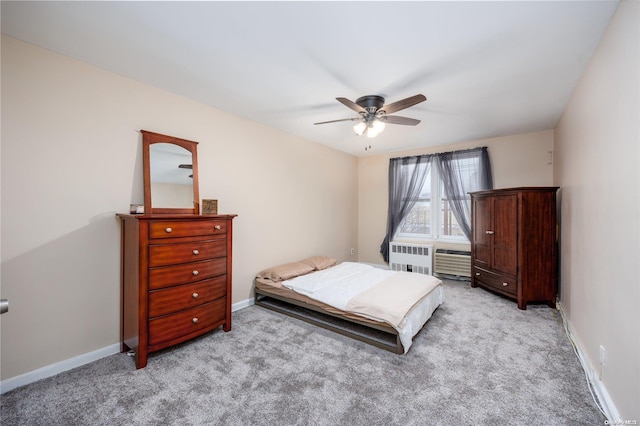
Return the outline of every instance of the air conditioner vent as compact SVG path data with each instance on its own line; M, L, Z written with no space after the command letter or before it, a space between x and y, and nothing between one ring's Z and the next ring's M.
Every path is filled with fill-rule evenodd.
M467 278L471 278L471 253L466 251L451 250L441 249L437 249L435 255L434 273Z

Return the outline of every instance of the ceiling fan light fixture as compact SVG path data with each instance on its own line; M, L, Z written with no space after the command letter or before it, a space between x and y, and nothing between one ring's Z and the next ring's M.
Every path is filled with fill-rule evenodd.
M385 128L385 123L377 119L375 120L374 120L372 124L372 128L376 130L377 134L381 133Z
M385 127L385 123L384 123L379 120L374 120L368 124L367 131L367 135L369 138L373 138L380 134L384 129Z
M359 136L360 136L364 133L367 128L367 125L364 121L360 122L353 127L355 133Z

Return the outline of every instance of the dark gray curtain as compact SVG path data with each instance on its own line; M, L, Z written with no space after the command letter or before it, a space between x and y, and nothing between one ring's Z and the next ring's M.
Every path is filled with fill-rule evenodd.
M443 183L446 197L453 214L467 239L471 240L471 230L470 226L471 206L468 194L470 192L493 188L492 175L488 154L486 147L467 150L442 153L433 156L437 166L439 175ZM466 159L479 158L476 169L471 174L464 163Z
M432 160L436 163L440 178L443 182L445 194L456 219L466 237L471 240L470 217L470 200L468 196L469 192L489 189L493 188L492 173L487 147L466 150L411 157L397 158L390 159L389 172L389 198L387 228L387 232L380 249L386 263L389 257L389 244L401 222L415 204L429 171ZM464 160L480 157L476 169L470 173L467 164L463 165Z
M385 262L388 262L389 256L389 244L402 220L413 207L415 204L429 171L432 155L419 156L399 158L394 158L390 160L389 169L389 189L387 233L381 246L380 251L383 256Z

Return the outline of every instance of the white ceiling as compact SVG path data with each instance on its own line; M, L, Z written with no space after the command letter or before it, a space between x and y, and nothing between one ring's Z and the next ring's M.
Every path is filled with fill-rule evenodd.
M393 2L389 1L323 2L22 2L1 1L1 27L4 34L74 57L102 68L331 147L359 156L554 128L574 88L619 2L609 1ZM336 96L355 100L362 95L382 95L389 103L420 93L426 95L427 101L395 114L423 120L417 127L391 125L375 139L355 136L350 122L313 126L314 122L353 117L358 115L335 100Z

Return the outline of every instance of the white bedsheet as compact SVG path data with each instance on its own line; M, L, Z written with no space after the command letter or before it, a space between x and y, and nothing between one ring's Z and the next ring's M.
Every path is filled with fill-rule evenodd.
M351 262L344 262L333 267L281 282L283 286L339 309L346 311L346 305L351 298L373 287L395 272L373 267L369 265Z
M348 304L351 299L367 290L371 289L387 278L399 272L378 268L365 264L350 262L345 262L330 268L284 281L282 285L294 291L349 313ZM421 300L417 302L398 325L367 315L370 319L388 323L398 330L405 354L412 343L413 336L417 333L431 316L433 312L444 300L444 295L442 282Z

